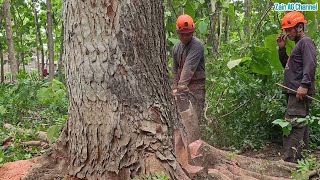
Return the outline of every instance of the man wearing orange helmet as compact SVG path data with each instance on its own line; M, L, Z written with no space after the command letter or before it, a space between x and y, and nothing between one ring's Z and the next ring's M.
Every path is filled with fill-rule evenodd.
M193 20L189 15L184 14L179 16L176 23L176 29L179 36L180 42L175 45L172 52L173 56L173 76L174 74L173 84L172 88L173 90L172 94L175 95L181 93L190 92L195 96L190 100L195 99L193 103L191 103L195 106L198 121L201 122L205 113L203 111L205 99L205 81L206 77L205 68L204 47L201 41L192 35L194 34L195 26Z
M279 36L277 40L279 56L282 65L285 69L284 74L284 85L298 92L296 93L286 89L284 91L287 97L288 104L285 116L286 119L302 118L307 116L309 112L309 108L310 100L306 98L306 95L313 95L315 92L315 81L316 59L316 44L304 33L304 26L307 22L305 19L303 14L299 12L294 11L286 14L282 21L282 29L287 33L283 36ZM301 152L303 148L308 148L309 138L309 130L307 125L293 121L291 121L292 129L289 136L283 138L284 156L284 161L295 162L302 157ZM285 46L287 38L295 42L296 44L289 57L287 54Z

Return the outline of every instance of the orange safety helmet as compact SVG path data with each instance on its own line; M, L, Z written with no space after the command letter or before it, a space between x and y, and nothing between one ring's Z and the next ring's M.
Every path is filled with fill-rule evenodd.
M282 29L284 29L294 27L299 23L303 23L305 24L308 22L305 19L303 14L299 12L295 11L293 11L288 13L284 16L284 17L282 21Z
M178 33L187 33L194 32L195 27L194 24L192 17L186 14L182 14L184 15L180 15L177 20L176 24L176 28Z

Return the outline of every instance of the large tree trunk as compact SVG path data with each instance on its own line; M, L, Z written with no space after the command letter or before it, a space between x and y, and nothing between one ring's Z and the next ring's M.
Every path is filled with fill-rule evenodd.
M182 171L178 172L172 171L179 166L173 154L172 132L173 122L177 120L172 114L168 71L167 66L164 19L163 14L164 9L162 1L105 1L101 0L93 1L67 0L64 5L65 35L65 50L66 68L70 99L68 129L68 140L70 160L69 174L79 178L125 180L140 174L148 174L154 171L162 171L171 172L172 179L183 179L187 178Z
M236 177L244 179L254 179L250 177L264 177L268 178L274 174L257 175L267 162L255 163L255 167L245 167L256 160L235 156L237 161L232 161L232 154L218 150L199 140L189 145L189 152L179 143L183 141L175 141L176 152L184 153L173 155L173 129L178 121L170 96L169 75L167 65L163 6L162 1L111 1L98 0L94 1L66 0L64 4L64 20L65 24L64 53L69 94L69 119L57 146L65 148L54 151L51 160L65 159L61 167L58 161L59 166L53 169L49 162L33 170L27 179L55 179L42 170L47 167L51 172L59 172L56 179L61 179L61 174L67 169L62 167L68 167L68 174L74 178L100 180L126 180L143 175L164 171L174 180L189 180L182 168L183 167L193 179L218 179L214 174L225 176L227 180ZM225 175L223 169L220 173L219 165L231 170ZM191 166L188 161L190 156L194 159L195 166ZM247 173L241 177L239 173ZM61 157L61 152L67 157ZM277 169L274 164L271 168ZM179 135L176 130L174 135Z
M52 81L54 77L54 49L53 38L52 21L52 7L51 0L46 0L47 12L47 30L48 42L49 60L49 80Z
M12 81L15 82L18 71L17 61L16 61L15 57L15 53L13 40L12 29L11 21L10 6L10 0L4 0L4 13L6 20L6 34L8 43L9 57L10 65L12 76Z
M38 40L37 42L39 42L41 54L41 65L40 72L39 72L42 79L43 79L43 71L45 66L44 66L45 64L44 55L45 57L44 52L43 44L42 40L40 28L38 20L37 6L37 2L39 1L35 0L33 1L34 3L34 15L35 21L36 33L37 31L36 35ZM38 45L37 47L39 47Z

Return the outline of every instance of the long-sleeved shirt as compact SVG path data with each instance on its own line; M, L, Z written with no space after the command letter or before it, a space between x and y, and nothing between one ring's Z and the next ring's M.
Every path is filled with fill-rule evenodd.
M181 42L175 45L173 49L173 73L174 77L173 82L173 90L180 86L186 85L189 89L205 89L205 79L206 77L205 68L204 47L200 40L194 37L193 37L189 43L184 46Z
M300 86L308 88L308 94L315 94L315 72L317 63L316 56L317 52L316 51L316 46L314 42L310 38L305 36L297 42L295 47L289 57L287 54L285 48L279 49L279 57L282 65L285 69L284 74L284 85L296 91ZM289 90L285 90L286 93L295 93Z

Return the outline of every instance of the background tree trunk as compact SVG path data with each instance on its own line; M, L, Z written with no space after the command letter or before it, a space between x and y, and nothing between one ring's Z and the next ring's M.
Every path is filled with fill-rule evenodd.
M250 0L245 0L245 14L244 29L244 33L246 36L246 41L249 42L250 40L250 32L251 34L250 25L250 21L251 23L250 16Z
M15 53L13 40L12 31L11 19L10 8L10 0L4 0L4 15L6 19L6 33L8 44L9 57L10 65L12 76L12 81L15 82L18 71L17 61L16 61L15 57Z
M219 12L218 10L218 28L217 26L218 34L218 40L216 46L216 51L219 52L219 48L221 43L222 32L223 16L223 10L221 5L219 5L218 8Z
M54 77L54 48L53 39L52 22L52 7L51 0L46 0L47 12L47 30L48 42L49 60L49 80L52 81Z
M1 59L0 63L1 79L1 83L5 82L4 81L4 66L3 51L3 45L4 44L0 43L0 59L1 57L0 61ZM4 15L3 12L3 6L1 6L0 9L0 28L2 28L2 20Z
M38 18L37 7L37 2L39 1L35 0L34 1L34 15L35 21L36 33L37 31L36 36L38 40L36 41L39 42L41 54L41 66L40 71L39 73L41 78L43 79L43 72L45 65L44 67L45 63L44 56L44 51L42 39L40 29ZM37 46L38 48L38 45Z
M1 46L0 49L0 53L1 63L0 61L1 71L0 69L1 73L1 83L5 82L4 81L4 64L3 51Z
M36 0L33 1L34 13L35 26L36 38L36 58L37 64L38 76L40 80L42 77L42 72L40 63L39 58L39 40L38 25L38 18L36 6Z
M164 11L163 2L150 0L143 1L109 1L99 0L95 1L67 0L64 3L65 41L65 51L66 69L70 103L69 110L69 119L67 127L67 142L70 158L69 174L78 178L101 179L126 180L140 174L149 174L155 171L161 171L170 172L172 179L188 179L182 171L173 154L173 146L172 137L173 121L177 120L171 108L169 78L167 66L164 19Z
M218 48L216 47L218 46L217 43L218 39L216 35L216 27L217 21L219 18L219 3L215 3L217 2L215 0L211 0L211 7L212 15L211 20L212 18L211 23L211 25L210 30L211 28L210 38L213 45L213 54L217 53Z
M64 74L65 74L64 71L65 67L64 69L64 64L65 64L63 60L63 55L64 51L63 47L64 48L63 44L64 40L64 26L62 21L61 39L62 37L60 47L59 59L58 64L58 69L59 75Z
M224 35L225 35L224 39L224 43L228 43L229 39L229 15L227 14L225 18L225 24L224 33L225 31Z

